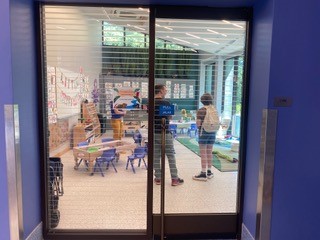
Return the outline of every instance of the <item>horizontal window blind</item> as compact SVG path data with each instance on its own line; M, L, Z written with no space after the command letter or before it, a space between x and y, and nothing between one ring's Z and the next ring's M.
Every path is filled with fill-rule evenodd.
M48 219L52 231L68 229L122 231L147 231L147 171L154 171L153 213L160 214L160 195L161 171L159 162L161 119L159 108L149 109L149 86L149 8L130 8L45 5L42 10L45 86L47 110L46 119L49 133L47 141L48 151L47 167ZM155 28L155 84L164 88L165 94L154 91L157 98L163 97L161 104L172 104L175 115L167 117L166 136L166 173L165 177L166 191L165 212L169 214L202 214L233 213L237 212L237 179L239 155L242 102L246 25L246 21L174 19L157 18ZM213 147L201 148L202 121L203 105L201 98L205 93L210 94L219 119L219 128L215 133ZM150 111L155 111L153 143L148 142L148 117ZM214 177L207 175L202 180L207 185L199 185L198 173L208 169L209 164ZM148 148L152 143L155 149L153 155L154 167L148 164ZM206 165L200 160L208 150Z

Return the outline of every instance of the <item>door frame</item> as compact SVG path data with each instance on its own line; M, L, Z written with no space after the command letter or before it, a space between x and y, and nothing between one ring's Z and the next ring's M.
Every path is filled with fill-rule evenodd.
M165 214L166 230L166 236L185 239L196 237L207 237L236 238L240 239L243 215L244 185L244 176L246 149L246 137L249 95L249 75L251 36L252 8L219 8L205 7L175 6L155 5L153 6L142 6L150 9L149 26L149 99L154 99L155 71L155 18L162 18L203 19L221 20L225 19L232 20L242 20L247 21L245 52L245 60L243 81L242 110L241 114L244 120L241 123L241 142L239 152L241 161L239 162L237 208L236 213L224 214ZM48 202L48 197L47 181L48 177L47 168L47 162L42 160L48 158L48 145L46 140L49 136L48 127L45 116L47 116L47 108L45 100L46 93L45 89L44 74L44 50L42 44L42 7L46 5L73 6L93 6L116 7L142 7L137 5L101 4L82 4L58 3L54 4L37 2L35 5L35 11L37 14L37 50L39 69L38 73L39 91L40 146L39 146L41 178L41 203L43 227L43 235L45 239L117 239L150 239L154 236L158 239L160 231L160 214L153 214L153 172L151 167L148 171L147 178L147 228L145 232L138 231L114 232L99 230L88 230L84 231L76 230L50 230L49 225L47 208ZM148 132L148 142L153 143L154 139L153 133L154 105L154 101L149 101ZM149 165L153 167L153 154L154 148L153 144L149 144L149 149L148 153ZM208 222L212 223L210 228L197 228L196 226L206 226Z

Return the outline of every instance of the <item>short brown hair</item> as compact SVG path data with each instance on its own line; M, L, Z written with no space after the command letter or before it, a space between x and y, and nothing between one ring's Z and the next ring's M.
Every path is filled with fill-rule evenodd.
M159 94L161 90L165 87L167 87L163 84L159 84L155 85L155 94Z
M208 105L212 105L213 103L213 98L211 94L210 93L206 93L202 95L200 99L201 103L206 106Z

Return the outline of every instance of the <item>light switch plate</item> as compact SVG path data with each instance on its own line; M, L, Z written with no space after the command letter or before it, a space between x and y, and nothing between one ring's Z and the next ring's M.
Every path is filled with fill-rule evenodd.
M274 100L274 106L277 107L290 107L292 104L292 98L288 97L275 97Z

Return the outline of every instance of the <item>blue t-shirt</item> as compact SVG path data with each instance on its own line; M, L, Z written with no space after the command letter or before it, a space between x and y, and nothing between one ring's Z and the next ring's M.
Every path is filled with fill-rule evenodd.
M166 132L169 133L168 129L169 123L169 116L161 116L159 115L160 110L159 109L161 105L170 106L170 102L167 100L159 98L155 98L155 111L154 124L155 122L154 129L155 133L161 133L161 126L162 118L165 118L166 120Z

